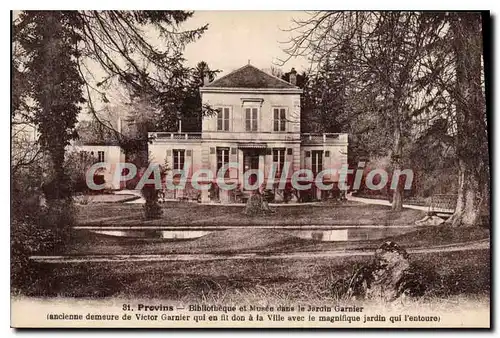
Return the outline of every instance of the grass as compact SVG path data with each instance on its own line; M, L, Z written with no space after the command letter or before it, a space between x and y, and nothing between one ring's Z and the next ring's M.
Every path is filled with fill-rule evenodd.
M382 240L373 240L338 242L323 242L316 240L301 239L283 231L268 229L230 229L222 231L217 231L197 239L176 241L161 239L149 239L129 238L101 235L82 230L75 232L63 253L72 255L93 254L147 254L216 253L223 254L256 252L262 253L326 251L335 250L373 250L386 240L392 240L406 248L452 244L489 238L489 230L482 228L454 228L443 226L445 227L431 227L421 228L404 234L392 236ZM371 232L374 229L366 229Z
M34 264L39 277L26 288L25 294L29 296L68 297L121 297L135 299L145 298L166 299L174 301L243 302L265 302L271 299L282 302L306 301L311 302L338 301L331 287L335 281L350 274L356 265L368 262L369 257L354 256L341 258L243 260L168 262L139 262L60 264ZM428 293L427 299L445 299L458 296L471 297L489 297L490 289L490 250L475 250L466 252L449 252L411 255L410 259L413 263L429 269L434 269L439 276Z
M405 209L401 212L393 212L386 206L358 204L353 202L342 204L325 203L325 204L297 206L284 206L275 208L276 212L269 215L250 217L243 215L243 206L204 205L182 202L168 202L162 204L163 214L162 219L152 220L143 220L142 204L114 204L82 205L78 207L77 223L81 225L122 226L138 226L142 225L157 226L187 226L191 225L202 226L206 225L227 226L252 225L345 225L349 224L364 225L409 225L424 217L425 213L419 210Z
M306 256L302 258L155 262L114 262L58 264L31 263L37 277L22 290L24 295L40 297L66 297L89 298L100 297L138 299L161 299L184 302L284 303L306 301L312 304L339 300L332 288L334 282L351 274L355 267L371 260L366 256L353 256L338 258L311 258ZM362 224L409 224L422 217L422 213L413 209L394 214L388 207L352 204L287 207L276 208L277 213L266 217L246 217L241 213L242 207L202 205L187 203L168 203L163 206L165 214L161 220L143 222L141 205L106 204L80 207L79 225L119 225L228 225L233 229L216 232L194 240L181 241L130 239L98 235L85 231L76 231L64 254L214 253L225 254L251 252L265 253L333 250L372 250L380 245L383 240L344 242L324 242L297 238L286 232L272 229L237 229L240 224L271 224L275 225L351 223ZM412 254L411 261L424 269L433 269L439 277L433 283L427 295L419 301L432 303L437 300L488 299L490 292L490 250L484 249L470 251ZM407 248L457 243L489 238L489 230L481 228L426 227L388 238Z

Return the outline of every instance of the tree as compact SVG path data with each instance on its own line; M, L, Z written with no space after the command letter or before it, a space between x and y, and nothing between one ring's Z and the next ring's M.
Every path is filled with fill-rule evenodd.
M352 57L352 52L348 39L340 49L337 56L331 60L326 60L323 64L319 66L316 73L312 75L304 86L303 112L305 113L304 126L312 131L321 132L348 132L349 113L348 110L348 93L350 89L349 83L351 75L351 68L349 61Z
M76 47L79 42L78 35L69 27L77 24L69 12L21 12L13 28L14 61L12 65L14 78L12 115L15 146L13 156L19 154L18 150L24 148L17 137L23 134L24 126L29 131L28 136L24 139L34 152L26 152L12 163L13 174L12 191L13 198L12 213L12 275L13 285L20 286L29 282L33 275L31 266L28 259L29 255L44 250L54 250L65 243L73 222L71 204L71 184L64 167L65 148L74 136L74 127L83 102L82 84L76 61L79 53ZM47 201L47 206L42 206L42 191ZM43 162L48 159L48 166Z
M474 226L480 224L481 213L489 194L489 157L485 99L482 82L482 20L487 19L478 13L458 13L450 17L450 30L453 35L452 43L456 69L456 79L455 88L452 92L456 110L456 146L458 158L459 178L459 186L456 210L449 222L454 225Z
M367 112L368 118L382 123L385 129L385 139L387 146L383 151L390 157L393 171L401 170L405 155L404 148L408 141L412 121L411 112L417 108L416 92L413 87L420 74L418 70L420 57L422 52L424 27L417 12L318 12L312 14L310 18L302 21L295 21L296 26L291 30L298 32L285 50L290 56L307 55L317 72L329 85L322 91L328 98L319 98L330 106L319 106L320 112L331 116L336 109L343 113L347 110L345 96L338 95L339 99L336 103L333 94L342 94L346 89L346 84L342 80L337 86L336 92L332 91L335 85L331 76L335 74L333 65L336 58L345 57L339 64L350 63L350 68L356 75L357 84L348 92L352 97L351 109L357 109L361 115ZM393 210L399 211L402 207L402 184L398 184L398 189L393 189ZM335 121L335 117L330 117L329 121ZM373 111L379 116L373 118Z
M72 201L70 181L65 169L65 149L77 135L75 128L78 116L85 104L97 123L109 133L120 143L124 136L109 123L101 120L101 105L108 103L114 89L126 87L134 95L147 95L166 118L175 113L183 101L191 69L185 66L182 54L185 45L199 38L207 26L183 32L180 25L192 16L192 12L176 11L23 11L15 17L13 24L13 73L12 118L34 126L38 135L36 142L42 153L47 154L50 160L50 170L44 170L41 177L47 177L43 189L48 202L48 211L43 216L32 218L36 222L54 230L52 238L53 244L62 244L72 224ZM13 168L28 165L39 159L35 157L26 161L27 156L20 156L20 160L13 164ZM23 214L14 214L24 220Z
M214 81L220 70L212 70L205 61L200 61L191 71L190 77L188 83L187 82L186 94L182 101L182 104L180 108L180 118L182 121L182 129L187 132L200 132L202 127L202 117L208 115L214 114L216 111L207 104L203 105L199 88L203 86L206 81L210 82Z
M67 153L65 164L65 168L69 176L71 187L72 192L77 193L88 193L90 190L86 182L86 175L89 168L94 164L98 162L97 158L87 152L75 151Z
M283 70L279 67L273 64L271 66L267 68L263 68L262 70L267 73L279 78L283 78L284 74Z
M132 95L146 97L159 108L163 116L162 121L170 121L184 103L192 70L183 64L182 52L186 44L196 40L206 30L207 26L186 31L180 30L180 25L192 16L193 12L179 11L61 11L47 12L24 11L15 19L13 36L16 54L13 73L14 77L13 110L17 113L31 110L27 103L32 99L46 110L55 97L60 98L54 105L59 109L51 119L44 113L35 113L36 127L58 122L63 132L45 136L45 131L41 131L40 141L51 152L60 181L62 173L61 169L64 158L64 148L74 136L74 125L82 103L86 100L88 110L101 125L115 134L115 138L121 141L124 136L105 121L101 120L95 103L109 103L108 92L118 85L125 85ZM54 92L49 92L52 85L43 85L45 74L55 76L63 74L68 80L54 79L56 85L64 84L64 91L61 96ZM65 69L55 69L61 61L55 57L66 58ZM57 21L57 25L53 29L49 24ZM58 121L59 116L66 120ZM44 59L49 66L44 65Z
M482 74L482 22L480 13L380 12L317 12L305 21L295 21L296 27L291 29L298 32L285 50L290 56L309 55L311 63L320 69L328 64L329 60L339 54L342 44L346 39L352 42L353 50L351 65L355 67L357 88L348 95L357 102L350 106L356 109L372 107L371 113L363 114L361 109L359 117L364 120L377 122L379 131L388 145L394 169L398 169L411 153L409 145L415 140L415 131L420 127L419 120L424 121L429 129L437 119L444 118L449 122L447 130L435 129L454 136L459 175L459 186L456 212L450 220L451 224L478 225L481 207L487 198L489 190L489 159ZM392 209L399 210L402 204L401 191L395 190Z
M455 226L476 226L481 224L481 214L488 213L489 191L489 155L485 98L484 65L482 39L484 35L483 28L489 24L489 15L478 13L453 12L449 13L423 13L422 17L426 20L429 35L433 36L433 43L426 48L427 55L422 63L427 70L427 75L421 79L421 84L427 95L432 95L431 105L436 116L436 112L446 119L448 124L447 133L453 135L458 175L458 187L455 214L446 222Z
M62 200L71 198L68 182L68 178L64 170L64 162L65 148L74 137L74 128L81 108L80 104L85 102L82 90L83 82L79 74L76 60L79 56L79 52L76 47L80 40L79 36L69 27L78 24L71 13L63 12L23 12L20 16L20 23L15 32L16 40L23 50L25 59L23 75L28 88L27 96L31 97L30 115L32 120L39 132L39 141L42 149L49 154L54 174L50 183L51 193L48 198L52 200Z

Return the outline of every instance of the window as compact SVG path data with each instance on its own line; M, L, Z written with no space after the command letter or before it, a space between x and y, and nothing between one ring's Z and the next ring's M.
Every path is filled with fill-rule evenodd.
M285 160L285 148L274 148L273 151L273 162L276 166L277 168L277 172L276 176L280 176L283 171L284 164Z
M217 151L217 176L219 171L225 164L226 166L229 162L229 148L219 148L218 146ZM228 177L229 175L229 170L226 170L225 173L225 177Z
M315 175L322 171L323 170L322 165L323 167L322 154L323 156L323 151L319 150L313 150L312 153L312 170L314 174Z
M185 150L181 149L173 149L173 169L176 170L182 170L184 169L185 157Z
M252 108L245 108L246 129L246 131L257 131L258 127L258 122L257 124L258 118L258 108L254 107Z
M217 116L217 130L220 131L229 131L230 113L230 108L228 107L222 107L218 109Z
M105 156L104 151L98 151L98 162L105 162Z
M274 131L286 131L286 109L284 108L275 108L273 109L274 121Z

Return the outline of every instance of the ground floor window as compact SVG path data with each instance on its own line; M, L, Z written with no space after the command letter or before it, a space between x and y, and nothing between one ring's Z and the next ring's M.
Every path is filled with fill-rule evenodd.
M277 168L276 177L280 177L283 170L285 159L285 155L286 149L284 148L273 148L273 162L276 166Z
M229 163L229 153L230 149L226 148L218 147L217 150L217 175L221 168ZM229 170L226 170L225 174L225 178L229 176Z
M312 172L316 175L323 170L323 151L319 150L313 150L312 153Z
M105 162L105 156L104 151L98 151L98 162Z
M176 170L182 170L184 169L185 157L185 150L183 149L174 149L173 152L173 169Z

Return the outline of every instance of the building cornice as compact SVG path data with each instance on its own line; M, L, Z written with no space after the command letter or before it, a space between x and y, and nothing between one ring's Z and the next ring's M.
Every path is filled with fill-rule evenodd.
M237 87L239 88L221 87L200 87L200 93L238 93L261 94L302 94L303 90L299 88L245 88Z

